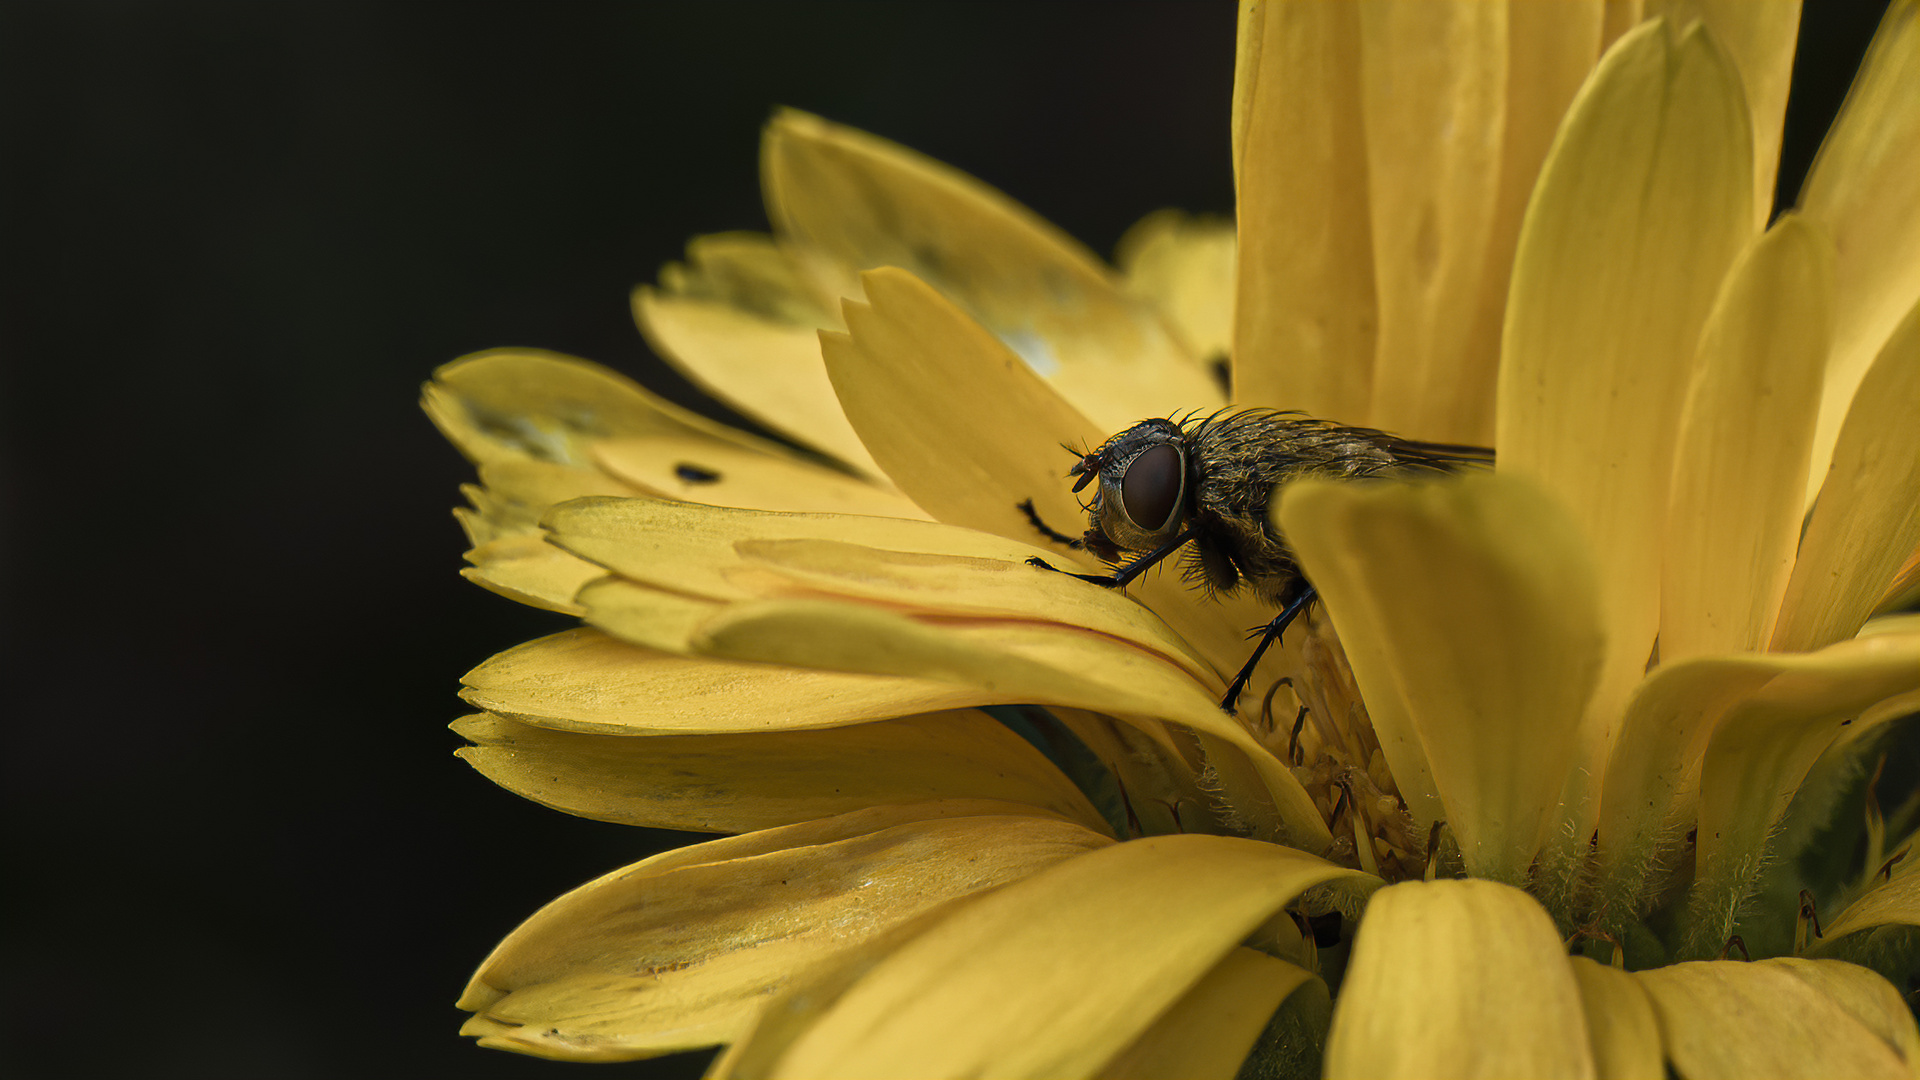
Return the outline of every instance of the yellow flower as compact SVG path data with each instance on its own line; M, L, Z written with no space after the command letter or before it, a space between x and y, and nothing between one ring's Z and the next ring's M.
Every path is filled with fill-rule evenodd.
M1920 542L1920 258L1920 2L1895 2L1794 212L1765 228L1797 14L1791 5L1679 3L1635 27L1627 5L1250 5L1242 15L1233 122L1238 230L1157 214L1122 244L1122 276L997 192L901 148L796 112L775 117L762 150L773 236L706 236L634 302L647 339L695 382L804 449L773 444L695 417L582 360L505 350L448 364L427 389L427 411L481 470L465 512L474 581L588 624L503 653L466 676L468 760L502 785L567 812L634 824L735 833L620 869L549 904L495 949L460 1000L484 1045L597 1061L725 1044L715 1075L1232 1075L1246 1056L1331 1075L1914 1074L1920 1035L1898 990L1865 966L1892 927L1920 924L1920 876L1903 870L1869 787L1865 868L1795 876L1860 753L1920 694L1920 628L1907 616L1865 625ZM1149 574L1123 595L1027 565L1078 557L1039 538L1018 503L1059 525L1079 517L1058 444L1090 445L1140 418L1225 404L1214 361L1228 352L1234 404L1273 404L1436 441L1494 443L1497 472L1422 486L1298 482L1282 490L1275 517L1326 602L1257 675L1267 701L1236 720L1214 704L1264 612ZM1349 938L1323 957L1310 918L1344 913ZM1721 959L1737 939L1763 960Z

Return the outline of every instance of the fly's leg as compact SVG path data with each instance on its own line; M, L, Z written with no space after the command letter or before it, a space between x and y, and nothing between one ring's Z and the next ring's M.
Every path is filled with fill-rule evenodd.
M1194 538L1195 532L1190 529L1178 534L1154 550L1124 565L1110 575L1084 575L1060 570L1038 557L1029 558L1026 563L1037 567L1063 573L1087 582L1111 588L1123 587Z
M1237 700L1266 652L1283 634L1288 627L1317 597L1317 590L1309 584L1300 595L1291 600L1260 633L1260 638L1250 658L1229 685L1221 701L1221 708L1229 714L1235 713Z
M1058 531L1047 525L1039 515L1030 497L1016 505L1023 512L1033 527L1046 538L1074 550L1079 550L1085 547L1083 539L1069 536Z

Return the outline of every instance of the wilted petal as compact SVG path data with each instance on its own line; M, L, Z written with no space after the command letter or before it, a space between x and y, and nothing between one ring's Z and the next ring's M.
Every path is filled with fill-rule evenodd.
M1650 1000L1632 975L1578 955L1568 958L1580 995L1592 1046L1597 1075L1612 1080L1664 1080L1666 1073L1659 1027Z
M1348 4L1251 3L1241 6L1232 123L1239 237L1233 358L1233 399L1240 404L1279 406L1350 424L1369 422L1377 317L1361 86L1359 7Z
M1564 948L1550 918L1535 900L1520 890L1490 880L1404 882L1376 892L1362 922L1336 1006L1327 1047L1325 1074L1333 1078L1420 1078L1441 1075L1493 1077L1591 1077L1596 1074L1578 986L1570 971Z
M1920 688L1920 634L1888 634L1846 641L1813 654L1771 654L1768 659L1779 666L1780 674L1729 711L1716 728L1706 751L1701 773L1695 881L1691 901L1689 934L1680 955L1713 955L1731 932L1739 908L1759 871L1768 836L1814 761L1850 723L1857 728L1863 721L1853 719L1878 701Z
M1103 1080L1160 1080L1176 1076L1198 1080L1233 1080L1272 1014L1290 994L1316 976L1301 967L1242 946L1227 954L1213 970L1162 1014L1136 1041L1098 1071Z
M1372 879L1285 848L1229 837L1178 834L1125 843L1067 861L969 904L885 958L844 994L786 1051L776 1074L791 1076L918 1076L1091 1077L1173 1005L1261 922L1313 885L1342 880L1359 889Z
M984 713L965 709L819 730L676 736L603 735L544 729L486 713L461 719L452 728L475 745L456 752L491 780L535 802L579 816L637 826L708 832L744 832L818 819L873 806L968 798L1025 804L1105 833L1109 828L1079 790L1030 744Z
M1698 366L1680 418L1663 565L1659 646L1663 664L1698 654L1761 650L1768 641L1800 540L1803 483L1818 400L1821 364L1829 341L1833 250L1818 226L1789 214L1747 250L1735 265L1702 334Z
M1115 259L1130 293L1153 302L1183 339L1188 353L1212 364L1225 361L1231 354L1235 264L1237 260L1236 229L1230 220L1191 216L1176 210L1160 210L1149 215L1129 229L1116 244Z
M883 807L678 849L600 878L549 903L500 944L477 971L458 1005L477 1014L462 1031L481 1036L481 1043L543 1056L587 1060L623 1060L728 1042L743 1035L771 994L807 967L940 905L1029 875L1049 865L1112 842L1080 826L1044 816L1007 816L1004 804L971 801Z
M1507 311L1498 393L1499 469L1538 479L1574 513L1598 560L1607 658L1587 721L1604 738L1644 670L1658 627L1661 554L1677 424L1700 331L1727 268L1753 231L1750 130L1739 78L1723 51L1699 28L1677 35L1662 21L1633 30L1606 54L1574 103L1543 171L1522 230Z
M1920 1L1896 0L1890 4L1840 115L1823 143L1798 201L1803 213L1827 226L1837 245L1835 334L1815 437L1808 500L1813 500L1863 374L1920 293L1920 155Z
M1771 644L1774 650L1797 651L1817 648L1852 635L1875 608L1902 562L1920 541L1920 424L1916 423L1916 403L1920 403L1920 304L1913 306L1861 382L1832 453L1832 461L1800 546Z
M603 735L686 735L788 731L837 726L981 703L977 692L930 680L844 673L676 655L630 645L587 627L536 639L496 655L464 676L462 698L474 707L547 729Z
M1898 992L1872 971L1839 962L1778 959L1753 962L1715 961L1685 963L1638 973L1634 976L1655 1006L1669 1059L1675 1071L1689 1080L1745 1080L1754 1076L1865 1077L1909 1077L1915 1071L1909 1058L1913 1020L1908 1012L1899 1044L1881 1035L1889 1025L1882 998L1889 995L1898 1009ZM1818 973L1803 974L1802 965L1820 967ZM1885 987L1882 995L1869 982Z
M1499 186L1487 178L1499 175L1508 86L1508 6L1501 3L1436 4L1416 2L1360 4L1361 94L1378 322L1372 400L1366 423L1418 439L1485 444L1493 434L1493 387L1498 357L1497 324L1478 323Z
M789 109L770 122L763 142L763 178L770 216L782 239L794 245L798 257L847 297L861 296L854 272L884 266L905 268L950 296L1102 426L1117 427L1176 404L1198 408L1219 403L1221 396L1196 358L1186 355L1154 309L1125 295L1114 275L1079 244L1014 201L963 174L884 140Z
M1510 478L1483 475L1427 485L1298 483L1284 490L1278 520L1326 599L1329 611L1355 662L1355 676L1369 701L1384 681L1405 705L1470 873L1517 883L1525 880L1570 770L1583 767L1593 749L1582 741L1578 720L1593 686L1600 650L1591 557L1568 516L1537 490ZM1381 745L1397 777L1405 733L1380 731ZM1365 663L1378 645L1384 669Z

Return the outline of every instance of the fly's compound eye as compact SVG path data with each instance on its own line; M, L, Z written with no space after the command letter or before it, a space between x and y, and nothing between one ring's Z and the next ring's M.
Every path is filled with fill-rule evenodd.
M1174 445L1163 443L1141 452L1127 465L1120 483L1122 504L1125 514L1135 526L1150 533L1158 533L1170 527L1179 508L1183 491L1184 472L1182 455Z

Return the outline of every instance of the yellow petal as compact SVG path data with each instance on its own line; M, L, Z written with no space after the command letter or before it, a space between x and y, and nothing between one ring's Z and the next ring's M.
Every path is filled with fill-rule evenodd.
M1835 334L1814 442L1812 484L1817 484L1868 366L1920 295L1920 177L1920 1L1895 0L1888 8L1841 113L1822 146L1800 196L1798 207L1828 228L1837 245Z
M674 655L622 643L595 629L579 628L536 639L494 656L464 676L462 697L472 706L542 728L599 735L687 735L789 731L836 726L975 704L979 696L949 684L926 680L832 672Z
M783 110L768 125L763 144L763 181L775 230L846 296L860 297L853 273L881 266L901 267L939 288L1015 351L1102 426L1114 428L1162 410L1218 405L1222 397L1196 359L1185 354L1153 309L1126 296L1115 276L1079 244L1000 193L950 168L887 141L792 110Z
M640 436L595 442L590 451L595 462L609 473L651 495L721 506L778 511L808 511L925 519L929 515L882 480L866 481L816 463L785 456L772 456L733 446L677 436Z
M1831 942L1856 932L1886 925L1920 926L1920 875L1897 865L1885 883L1880 883L1855 901L1824 927L1826 941Z
M1174 722L1216 738L1245 754L1265 785L1289 844L1321 852L1331 839L1317 809L1290 770L1217 707L1211 695L1177 667L1110 637L1049 623L949 619L929 624L864 605L811 600L787 600L734 605L706 621L693 645L702 652L744 660L945 680L972 686L1009 701L1083 708L1108 713L1123 721L1137 717Z
M1578 955L1568 958L1580 993L1591 1041L1597 1076L1626 1080L1662 1080L1666 1075L1659 1027L1649 999L1632 975Z
M1366 877L1285 848L1229 837L1177 834L1121 844L1063 862L968 905L890 955L845 993L786 1053L777 1073L789 1076L916 1076L1089 1077L1122 1050L1267 917L1314 884L1344 879L1359 884Z
M1196 1080L1232 1080L1270 1017L1288 995L1314 977L1309 971L1242 946L1234 950L1097 1074L1106 1080L1159 1080L1175 1076Z
M1115 261L1125 277L1128 293L1153 303L1185 343L1187 352L1210 364L1227 361L1231 350L1236 253L1235 226L1229 220L1191 216L1176 210L1161 210L1148 215L1129 229L1115 246Z
M1912 1071L1896 1049L1829 992L1778 959L1754 962L1720 961L1685 963L1638 973L1635 978L1646 991L1658 1016L1668 1058L1675 1072L1692 1080L1743 1080L1753 1076L1863 1077L1907 1077ZM1853 968L1854 977L1832 972L1833 979L1882 979L1863 968ZM1837 961L1819 961L1823 967L1851 968ZM1868 992L1858 988L1849 997Z
M623 1060L727 1042L744 1033L770 994L811 964L944 903L1021 878L1110 841L1077 825L1042 816L958 816L994 805L978 802L879 808L685 848L616 871L554 900L509 936L480 967L459 1005L478 1013L466 1030L483 1035L482 1044L577 1060Z
M1326 1051L1325 1076L1382 1078L1435 1076L1590 1077L1596 1075L1579 993L1555 926L1537 902L1520 890L1486 880L1442 881L1395 884L1376 893L1362 922L1336 1006Z
M1617 41L1642 21L1645 5L1644 0L1604 0L1604 11L1601 44L1602 51L1612 48Z
M688 654L702 624L724 609L723 602L645 586L608 575L587 583L575 595L575 603L583 609L586 622L630 645L677 655Z
M1626 708L1605 775L1597 839L1603 901L1614 919L1629 920L1640 914L1641 888L1657 862L1656 848L1664 836L1669 840L1694 822L1699 769L1710 737L1725 713L1784 670L1782 656L1763 654L1699 657L1659 666L1637 687Z
M1493 390L1498 352L1495 326L1481 340L1474 337L1499 185L1487 182L1500 168L1507 87L1507 5L1498 3L1436 4L1413 2L1360 5L1362 98L1378 324L1372 400L1367 423L1415 438L1458 443L1485 443L1492 433Z
M1782 130L1801 11L1801 0L1649 0L1646 16L1663 16L1676 26L1698 19L1704 21L1729 54L1740 73L1753 126L1755 227L1764 226L1773 201Z
M1920 634L1886 634L1839 643L1817 653L1778 655L1781 673L1726 714L1708 744L1701 772L1695 883L1689 911L1694 920L1682 955L1713 955L1723 944L1764 857L1767 838L1814 761L1868 707L1886 698L1920 689Z
M1590 750L1579 739L1578 721L1593 684L1600 648L1590 557L1566 514L1533 488L1507 477L1481 475L1430 485L1299 483L1284 489L1278 520L1323 595L1343 642L1357 643L1355 676L1366 699L1373 700L1372 685L1388 679L1406 707L1470 874L1523 882L1570 771L1583 767ZM1390 663L1376 670L1359 657L1376 642ZM1404 735L1382 731L1382 749L1399 774L1394 748Z
M1563 0L1547 5L1528 0L1508 0L1505 121L1500 144L1499 172L1483 282L1472 302L1476 309L1467 331L1467 360L1478 362L1486 401L1468 443L1491 446L1495 437L1493 411L1502 326L1523 213L1565 112L1598 58L1603 15L1601 0Z
M695 435L778 454L777 446L706 419L656 396L620 374L588 361L538 350L498 349L469 355L442 366L423 390L422 405L441 432L472 461L528 460L590 465L589 446L597 439L622 436L660 434Z
M707 597L728 599L825 594L851 597L930 615L991 617L1052 622L1112 635L1163 655L1203 681L1217 678L1217 672L1156 616L1124 596L1026 563L1038 550L968 530L933 523L827 515L776 514L645 499L575 501L547 518L554 543L634 581Z
M1902 994L1883 977L1866 968L1848 963L1782 956L1771 961L1825 995L1895 1050L1912 1074L1920 1071L1920 1029L1916 1029L1915 1018Z
M579 616L584 610L573 598L586 583L603 575L603 569L552 546L539 534L505 535L482 544L463 555L473 565L461 571L462 576L495 593L538 608Z
M1369 422L1377 317L1361 85L1359 7L1346 4L1257 3L1242 5L1234 89L1233 138L1238 232L1232 398L1240 404L1277 406L1355 425Z
M803 273L770 238L750 233L698 237L688 245L688 266L670 265L662 274L663 291L643 286L632 294L633 314L649 345L698 387L770 428L871 474L877 471L840 412L820 361L817 330L838 325L837 312L819 303Z
M1814 649L1851 636L1868 617L1907 556L1920 542L1920 425L1915 425L1916 402L1920 402L1920 304L1916 304L1897 328L1862 381L1839 437L1786 589L1771 648L1790 651Z
M1753 230L1750 132L1738 76L1719 47L1698 27L1677 37L1657 20L1629 33L1605 55L1574 103L1549 156L1521 231L1504 329L1497 422L1500 469L1538 479L1573 512L1597 555L1608 653L1587 723L1604 738L1646 665L1658 624L1661 550L1677 423L1700 330L1726 270Z
M849 337L825 336L826 361L851 419L886 472L913 500L941 521L983 530L1027 544L1045 543L1018 505L1030 499L1043 520L1068 533L1086 517L1063 473L1072 459L1061 444L1092 447L1111 433L1097 428L956 307L910 274L888 269L863 275L870 305L848 304ZM1222 672L1237 672L1248 652L1241 629L1270 618L1250 595L1216 602L1169 572L1150 572L1129 589ZM1056 561L1071 557L1091 566L1093 559L1056 549L1040 553ZM1082 593L1093 587L1061 578Z
M1702 334L1699 362L1680 418L1663 565L1659 646L1663 664L1698 654L1764 649L1800 540L1802 494L1819 391L1820 370L1829 335L1832 249L1817 226L1789 214L1745 252L1733 269Z
M475 744L456 753L494 782L540 804L592 819L649 827L708 832L743 832L813 820L872 806L966 797L1025 804L1105 833L1109 827L1080 791L1030 744L984 713L962 710L812 731L788 730L748 734L635 737L548 730L484 713L454 723L454 731Z

